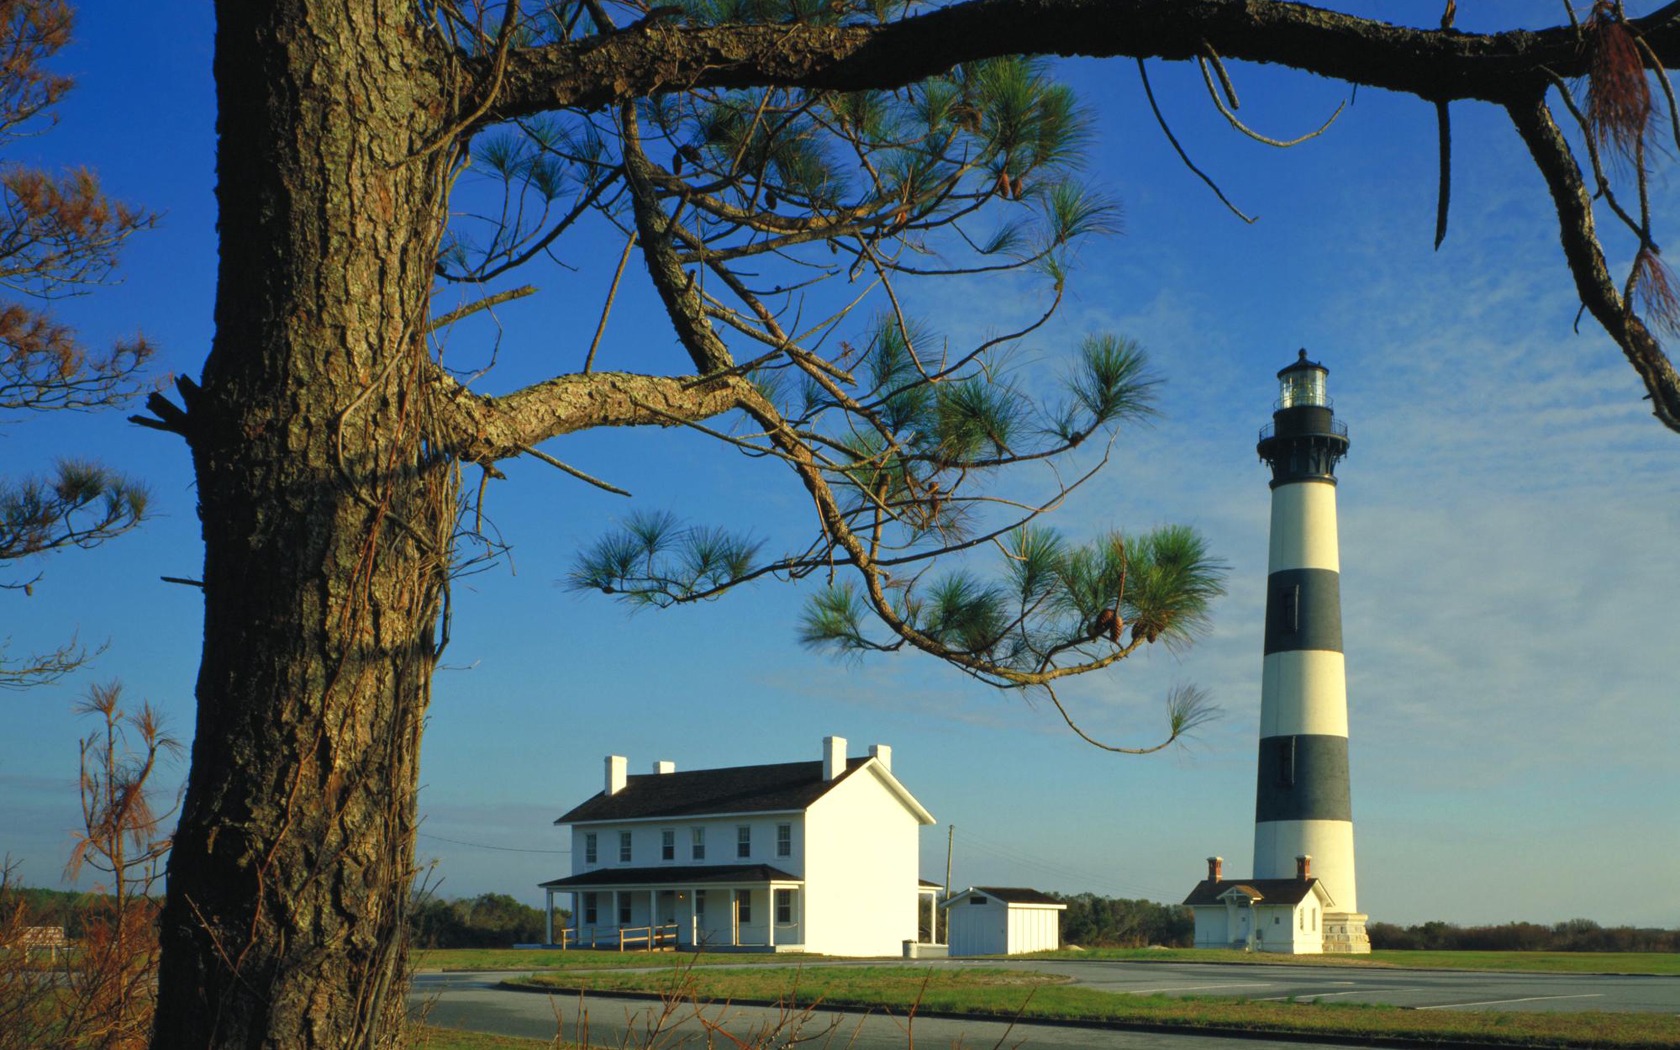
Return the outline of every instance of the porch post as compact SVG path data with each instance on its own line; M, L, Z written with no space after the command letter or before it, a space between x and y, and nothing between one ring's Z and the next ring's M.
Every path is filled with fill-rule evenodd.
M775 944L776 904L777 889L770 883L767 887L767 911L766 916L767 946L773 948Z
M545 944L554 944L554 892L552 888L545 888Z

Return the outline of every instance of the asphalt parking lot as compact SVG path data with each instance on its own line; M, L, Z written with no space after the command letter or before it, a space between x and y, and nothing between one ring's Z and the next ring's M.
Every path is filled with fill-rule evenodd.
M1057 961L1001 962L986 963L1064 975L1083 987L1124 994L1142 994L1238 996L1256 1000L1332 1001L1386 1004L1416 1009L1465 1009L1659 1012L1680 1015L1680 977L1625 975L1515 973L1257 964L1252 965ZM954 960L946 965L978 965Z

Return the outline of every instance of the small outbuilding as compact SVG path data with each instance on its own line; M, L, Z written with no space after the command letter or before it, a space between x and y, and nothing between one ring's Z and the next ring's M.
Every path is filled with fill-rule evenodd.
M971 887L953 895L940 906L946 910L949 956L1017 954L1058 949L1060 945L1060 916L1066 905L1039 891L1023 888L993 887Z
M1310 856L1297 856L1297 878L1233 880L1222 878L1222 858L1208 857L1208 877L1196 886L1184 902L1194 914L1195 947L1301 954L1320 954L1326 950L1327 931L1334 916L1326 915L1335 905L1321 881L1311 875Z

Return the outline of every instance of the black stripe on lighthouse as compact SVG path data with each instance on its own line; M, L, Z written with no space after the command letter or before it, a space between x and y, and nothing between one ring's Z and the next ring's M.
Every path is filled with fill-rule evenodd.
M1352 821L1347 737L1333 735L1303 734L1299 735L1266 737L1260 740L1256 798L1256 821L1329 820Z
M1269 575L1264 653L1314 650L1343 652L1338 572L1326 569L1297 568L1274 571Z

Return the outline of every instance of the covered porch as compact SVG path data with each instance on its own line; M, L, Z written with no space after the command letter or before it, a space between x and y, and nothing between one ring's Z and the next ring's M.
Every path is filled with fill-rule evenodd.
M566 877L541 884L546 893L546 932L549 945L571 948L801 951L804 944L804 888L802 879L766 865L720 866L670 866L610 869ZM573 896L571 927L555 930L555 896Z

